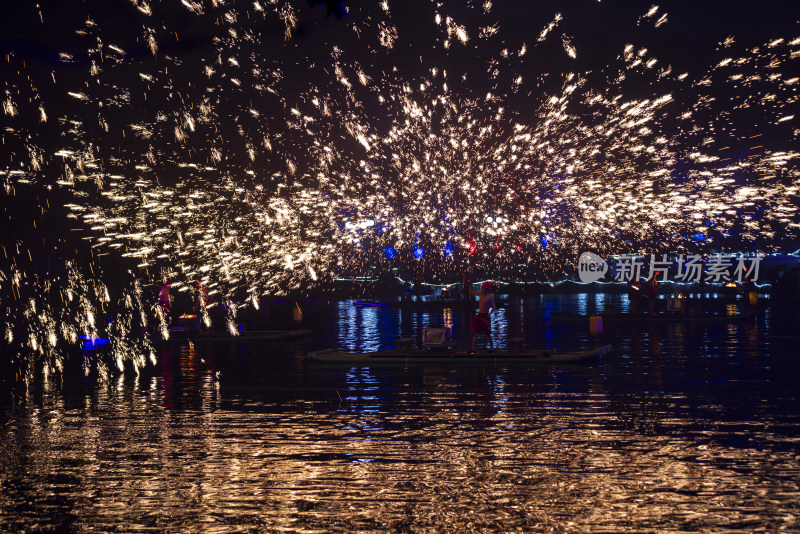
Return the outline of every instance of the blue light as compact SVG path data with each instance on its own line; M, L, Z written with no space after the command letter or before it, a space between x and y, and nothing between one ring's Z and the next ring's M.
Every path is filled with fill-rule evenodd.
M80 345L82 349L90 349L88 350L99 348L106 345L110 345L110 340L102 338L90 338L79 334L79 338L86 341Z
M446 243L443 249L443 252L446 257L450 257L452 256L454 251L454 245L448 242L449 243Z
M413 257L417 259L419 259L423 257L425 253L424 249L418 246L415 246L413 250Z
M385 256L389 259L393 259L396 257L397 253L393 246L386 246L383 250Z
M542 235L540 239L541 245L544 248L548 248L549 246L548 240L546 235Z

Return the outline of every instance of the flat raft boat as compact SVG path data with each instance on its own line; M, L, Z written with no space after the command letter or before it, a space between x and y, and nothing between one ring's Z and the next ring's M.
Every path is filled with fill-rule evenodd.
M567 352L561 353L542 350L499 350L491 353L487 352L474 353L452 350L391 350L368 353L355 353L330 349L311 352L306 355L309 360L332 363L373 363L414 364L502 364L545 365L585 363L606 354L612 350L611 344L580 352Z
M670 312L664 313L633 315L608 315L598 314L602 319L604 323L631 322L688 322L727 323L751 319L755 317L755 311L751 311L730 315L698 314L686 314ZM549 315L552 321L561 322L589 322L592 316L588 315L576 314L559 312L555 312Z
M170 336L168 340L159 340L160 343L169 342L191 341L194 342L236 342L259 341L274 341L291 339L306 336L310 334L312 330L306 329L296 329L294 330L268 331L247 331L241 332L234 336L227 332L211 331L213 332L195 332L171 331Z
M477 308L478 304L478 300L472 299L467 300L447 298L449 299L405 300L383 301L355 301L353 305L361 307L402 308L459 308L463 307L470 308ZM505 307L506 301L496 297L495 302L497 307Z

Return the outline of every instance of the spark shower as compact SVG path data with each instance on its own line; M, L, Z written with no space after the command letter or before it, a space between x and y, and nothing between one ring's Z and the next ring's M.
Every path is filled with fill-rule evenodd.
M155 355L148 337L137 336L143 327L164 326L150 289L169 279L174 291L188 291L195 279L232 307L256 305L261 295L278 295L326 283L343 272L359 272L368 267L408 269L423 260L434 275L477 264L491 273L512 273L524 264L528 277L551 277L588 248L600 254L634 252L645 243L649 252L766 251L798 246L797 104L800 28L793 13L736 2L700 7L684 2L644 7L597 0L511 8L498 2L342 2L340 16L328 16L324 7L282 0L127 1L18 5L4 21L2 166L0 170L5 219L0 274L4 342L21 360L39 354L48 370L61 366L64 347L106 332L120 368L127 359L139 366Z

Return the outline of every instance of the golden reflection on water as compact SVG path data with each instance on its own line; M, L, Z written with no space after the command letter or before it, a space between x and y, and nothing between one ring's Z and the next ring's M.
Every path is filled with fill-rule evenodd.
M0 513L4 524L30 527L33 516L49 510L54 522L74 520L73 527L111 530L122 524L127 529L234 531L239 528L304 531L412 530L639 531L730 529L745 531L758 526L797 527L793 509L800 494L797 452L724 446L718 441L729 429L700 425L695 435L669 431L685 427L688 421L660 408L685 404L681 396L655 398L652 406L637 410L603 392L595 381L586 393L559 392L559 371L543 370L534 375L535 388L522 387L502 371L422 372L422 376L398 376L398 387L385 387L386 376L363 366L344 370L341 403L299 398L277 404L244 396L221 399L210 372L196 382L203 401L193 410L172 411L162 376L137 385L116 383L87 394L86 405L50 393L41 399L42 407L25 406L3 433L5 463ZM733 431L746 430L763 439L780 439L760 424L732 423Z
M345 532L394 531L652 532L798 530L797 503L800 496L800 428L794 398L752 384L762 363L737 375L708 371L715 362L732 360L737 367L767 347L756 333L760 325L675 324L650 327L623 325L614 332L615 352L599 366L522 368L468 367L453 368L329 366L306 363L298 346L196 344L161 350L157 374L121 378L74 392L43 383L0 410L0 530L240 531ZM436 321L458 328L473 312L446 308L437 312L402 310L393 315L350 305L332 308L337 339L372 343L403 334ZM541 319L549 300L535 298L518 313L506 312L495 325L504 335L533 329L518 322L527 317L540 326L538 342L559 338L559 327ZM591 299L588 308L607 303Z

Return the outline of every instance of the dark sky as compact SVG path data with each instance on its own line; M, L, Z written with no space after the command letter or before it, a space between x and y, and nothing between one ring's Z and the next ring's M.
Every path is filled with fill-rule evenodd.
M559 12L563 20L537 57L539 71L551 72L564 64L578 71L592 70L608 65L626 43L644 44L654 50L654 55L685 69L703 69L713 57L716 44L729 35L736 35L737 41L754 45L774 37L792 35L800 15L796 2L700 1L674 0L660 4L656 17L637 25L637 21L651 6L622 0L571 0L559 2L539 1L495 1L489 13L485 14L479 2L451 2L440 10L471 30L483 24L498 24L500 31L494 41L513 48L525 41L532 48L540 31ZM163 31L162 37L176 31L181 38L178 43L161 40L160 47L163 54L190 55L209 45L218 28L214 26L215 18L226 10L208 8L202 16L191 14L178 0L150 2L154 15L149 17L138 12L132 2L123 0L71 0L73 1L5 2L0 27L3 54L7 53L52 67L59 66L58 54L76 42L75 32L87 18L92 18L106 42L115 42L133 56L149 53L141 40L141 25L156 20ZM294 43L309 57L334 43L354 42L349 26L371 24L369 10L376 2L348 0L349 16L339 18L329 14L325 6L295 1L298 25L294 33ZM399 38L391 58L398 63L417 60L436 36L430 0L405 0L390 3L391 19L398 29ZM272 18L255 26L266 46L271 46L271 39L283 41L283 25ZM578 58L567 61L561 52L560 34L569 35L578 51ZM477 39L474 32L467 50L488 53L492 48ZM459 47L452 47L449 54L459 66L468 59L459 57ZM656 29L651 23L666 11L670 20ZM238 7L251 2L227 2ZM476 60L475 54L466 54Z

